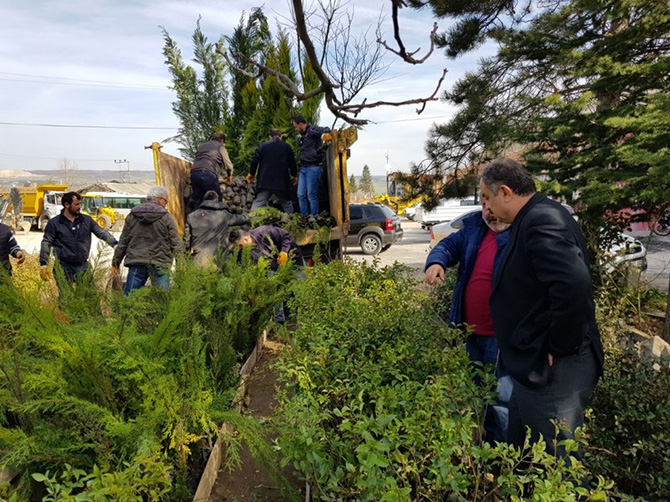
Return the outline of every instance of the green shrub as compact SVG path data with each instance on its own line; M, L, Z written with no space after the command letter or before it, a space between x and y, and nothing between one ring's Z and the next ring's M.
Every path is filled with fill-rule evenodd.
M642 360L634 351L622 349L608 351L606 377L598 384L592 403L593 411L588 422L591 447L586 458L587 464L596 471L605 473L614 480L621 491L627 494L649 498L662 498L670 495L670 433L667 428L670 423L670 369L667 361L658 363Z
M597 477L593 488L583 488L590 475L582 463L549 456L541 442L524 453L502 443L493 448L481 440L484 405L491 402L493 379L488 377L483 388L473 384L473 370L463 347L463 332L448 329L428 305L428 297L416 291L404 268L392 267L380 269L368 265L334 263L312 269L306 280L295 286L294 306L298 309L298 329L291 349L283 351L278 366L287 387L280 399L277 421L280 431L279 444L286 464L291 463L305 476L319 500L405 501L480 500L519 499L530 494L537 500L574 500L578 496L604 498L611 484ZM583 441L566 441L567 451L574 451Z
M0 281L0 466L22 473L18 494L37 494L36 479L57 491L56 485L66 487L72 497L62 500L187 500L188 469L193 445L206 436L212 441L235 389L239 366L272 316L273 306L287 295L295 273L286 266L270 277L266 262L252 264L247 251L239 263L231 256L223 273L204 270L182 261L178 262L169 292L145 287L128 296L91 285L93 293L78 283L60 301L62 312L41 301L40 296L16 289L9 281ZM108 498L84 498L82 481L96 496L108 493Z

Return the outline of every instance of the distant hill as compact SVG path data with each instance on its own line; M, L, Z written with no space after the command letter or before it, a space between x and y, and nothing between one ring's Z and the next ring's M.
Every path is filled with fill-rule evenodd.
M4 186L21 185L33 183L70 183L76 186L84 186L96 183L102 183L114 181L129 181L123 177L127 177L127 173L121 173L117 170L82 170L78 169L67 174L68 180L63 180L63 170L57 170L11 171L13 170L0 170L0 186ZM130 171L130 181L134 182L151 183L155 183L155 176L153 171Z

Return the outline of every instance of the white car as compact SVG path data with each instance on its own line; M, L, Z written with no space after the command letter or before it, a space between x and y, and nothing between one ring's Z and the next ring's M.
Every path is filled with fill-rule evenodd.
M466 213L470 212L475 207L480 207L479 203L476 202L475 197L468 197L461 199L454 198L450 199L443 199L436 207L429 211L427 211L422 207L418 209L415 216L415 220L421 223L422 228L429 229L432 225L440 223L454 220Z
M464 219L473 214L481 212L481 208L476 210L470 211L449 222L441 223L431 226L430 231L431 241L428 248L431 249L442 239L462 228Z

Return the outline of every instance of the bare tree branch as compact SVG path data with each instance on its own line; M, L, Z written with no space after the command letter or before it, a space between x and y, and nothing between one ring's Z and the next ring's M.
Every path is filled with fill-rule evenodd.
M430 49L422 58L417 59L413 56L419 52L420 48L410 53L407 52L401 37L398 16L399 9L405 6L404 0L391 0L392 6L392 16L394 37L400 49L396 50L391 47L383 40L378 36L377 42L389 51L400 57L408 63L416 65L424 63L434 51L435 39L438 28L437 22L435 22L429 36L430 40Z

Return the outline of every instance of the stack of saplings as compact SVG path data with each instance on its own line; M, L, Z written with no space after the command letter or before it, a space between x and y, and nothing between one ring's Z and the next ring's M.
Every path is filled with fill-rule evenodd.
M222 190L223 200L228 206L232 213L239 213L247 212L250 210L255 194L255 185L252 183L247 183L244 177L240 176L235 176L230 184L222 184L221 188Z

